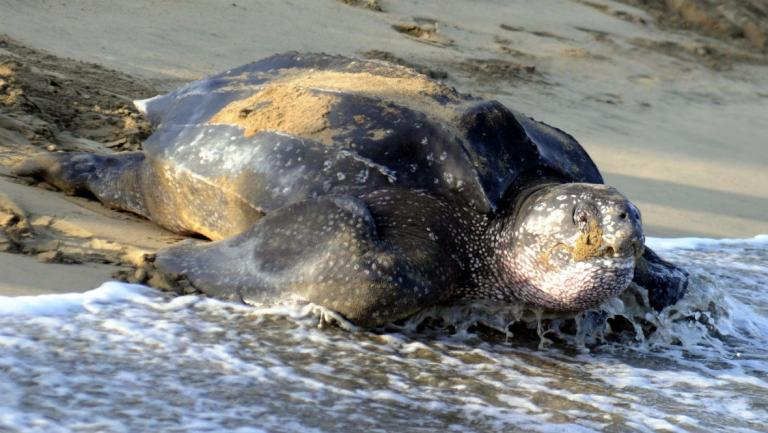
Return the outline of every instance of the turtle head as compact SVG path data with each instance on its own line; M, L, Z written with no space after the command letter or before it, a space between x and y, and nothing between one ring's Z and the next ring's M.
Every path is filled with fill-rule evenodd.
M578 311L593 307L625 290L633 278L635 262L643 252L644 239L639 209L614 188L602 184L568 183L541 186L524 192L518 200L513 215L509 217L500 232L496 250L497 278L514 297L530 304L557 311Z

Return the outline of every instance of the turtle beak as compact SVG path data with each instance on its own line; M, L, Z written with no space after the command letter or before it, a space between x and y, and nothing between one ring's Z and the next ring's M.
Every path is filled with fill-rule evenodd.
M624 258L633 257L637 259L644 253L644 242L645 238L638 213L633 214L634 209L628 206L626 207L621 207L611 214L611 224L615 229L612 234L605 233L603 240L607 255L617 258L623 257Z
M600 256L618 258L640 257L644 250L644 237L642 227L640 222L639 213L633 205L627 201L619 201L612 206L604 208L601 213L594 204L589 202L581 202L574 208L573 217L573 222L584 235L586 240L592 242L596 241ZM591 236L598 233L599 238L595 239Z
M637 260L644 253L644 245L643 236L632 235L630 236L625 235L613 236L610 240L604 238L603 241L605 255L609 257L620 258L633 257Z

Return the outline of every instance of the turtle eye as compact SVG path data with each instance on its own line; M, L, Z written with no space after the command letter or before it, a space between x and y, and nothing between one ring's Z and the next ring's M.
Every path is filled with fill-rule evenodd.
M574 223L578 226L580 230L582 230L586 227L588 220L588 216L586 212L578 209L574 211L573 219Z
M573 214L573 222L581 231L585 231L588 228L590 219L596 218L596 210L592 205L585 203L579 203L574 207Z

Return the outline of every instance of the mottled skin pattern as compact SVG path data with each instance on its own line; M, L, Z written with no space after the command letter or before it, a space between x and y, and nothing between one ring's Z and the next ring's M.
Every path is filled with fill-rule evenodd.
M486 287L480 286L479 292L494 292L493 287L518 287L514 295L525 302L552 310L582 310L591 307L624 290L632 279L635 261L642 254L643 238L639 212L636 207L614 189L603 185L569 183L543 185L532 190L520 206L520 212L511 227L500 226L490 230L489 242L494 242L494 277L485 281ZM591 222L602 230L602 239L593 257L579 258L571 249L588 230ZM512 301L504 291L494 294L495 299Z
M39 177L69 193L91 193L106 205L140 214L175 232L201 235L218 242L205 244L185 242L157 253L153 270L166 278L152 281L182 281L211 296L251 303L298 299L332 308L359 325L371 326L403 318L427 306L478 299L525 303L555 311L586 310L622 292L632 280L648 289L652 307L659 309L676 302L686 291L687 274L644 248L639 210L615 189L603 185L599 171L581 146L566 133L510 110L498 102L472 98L403 67L336 56L291 53L272 57L198 81L146 103L146 113L157 129L140 152L107 156L84 154L46 154L28 160L18 168L18 174ZM297 100L315 104L309 113Z

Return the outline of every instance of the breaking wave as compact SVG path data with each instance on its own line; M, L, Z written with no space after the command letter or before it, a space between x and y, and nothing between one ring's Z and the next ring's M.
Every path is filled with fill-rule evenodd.
M649 239L648 244L666 258L685 267L693 274L688 294L677 304L657 313L644 306L642 289L634 287L621 297L574 318L550 317L538 311L480 304L429 310L407 321L371 331L357 330L332 313L310 304L258 308L246 307L195 296L172 297L147 287L110 282L86 293L13 298L0 296L0 432L173 432L352 431L367 430L392 431L660 431L764 431L768 422L768 251L768 235L748 240Z

